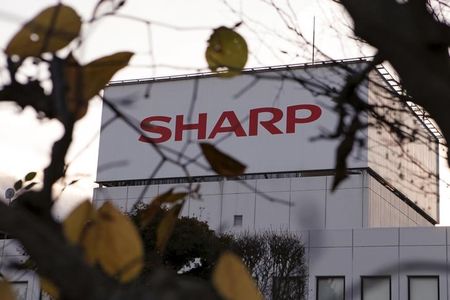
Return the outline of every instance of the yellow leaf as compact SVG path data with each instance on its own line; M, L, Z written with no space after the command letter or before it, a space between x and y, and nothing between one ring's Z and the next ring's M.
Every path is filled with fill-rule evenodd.
M40 277L40 281L41 289L46 293L53 299L58 299L59 297L59 291L57 287L50 281L47 279L43 277Z
M167 203L174 203L180 200L185 198L188 194L184 192L182 193L173 193L173 189L171 189L166 192L160 195L153 199L151 203L141 212L141 226L145 226L153 219L156 214L160 209L162 204Z
M240 162L226 154L220 151L214 146L210 144L206 143L199 143L204 156L209 163L211 167L217 174L225 176L237 176L243 174L246 168L246 166Z
M84 257L86 261L89 265L94 265L98 261L98 257L101 255L99 249L99 245L98 241L101 233L98 224L98 220L87 224L81 237L80 245L84 251Z
M259 300L263 298L247 269L240 258L231 252L225 252L219 259L213 273L213 277L212 278L214 287L225 300Z
M83 248L85 260L92 266L97 261L98 253L97 248L98 226L96 226L97 222L97 213L90 201L84 201L74 209L64 221L63 226L64 234L69 241L74 244L79 245Z
M15 300L16 298L16 296L9 282L1 280L0 281L0 299L3 300Z
M157 229L157 233L156 250L161 254L164 252L165 248L174 228L183 204L176 204L169 210L159 224Z
M97 236L97 260L104 271L108 274L117 277L122 282L127 282L133 279L139 275L143 267L143 245L139 234L136 228L129 218L124 215L110 203L106 202L98 211Z
M92 205L90 201L84 201L75 208L63 222L63 227L66 238L72 243L76 244L80 244L82 234L84 231L87 223L95 219L96 212Z
M98 264L107 274L117 278L120 282L127 282L139 275L143 267L143 245L139 234L133 223L110 203L106 202L98 211L95 211L90 202L86 201L79 205L66 219L63 224L64 232L68 240L76 244L80 245L84 252L84 257L87 263L91 265Z
M84 116L87 110L89 100L99 93L111 79L116 72L126 66L134 53L128 52L119 52L93 61L86 65L81 66L71 54L66 60L65 77L68 85L67 96L68 109L75 114L77 119L78 119Z
M208 46L205 55L209 68L213 71L224 70L228 71L220 74L225 77L231 77L239 74L246 64L248 56L248 51L247 44L244 38L232 29L223 26L214 30L208 41Z
M18 55L23 58L30 56L36 57L45 52L54 52L66 46L75 38L79 35L81 24L81 19L74 9L66 5L58 4L42 11L30 21L23 26L10 41L5 51L7 55Z

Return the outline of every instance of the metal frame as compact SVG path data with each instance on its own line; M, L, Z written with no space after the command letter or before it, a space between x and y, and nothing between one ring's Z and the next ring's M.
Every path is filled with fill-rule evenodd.
M278 65L263 67L247 68L243 69L241 73L244 74L261 72L275 70L282 70L299 69L311 67L317 67L324 66L348 64L360 62L368 62L373 60L373 56L365 56L367 57L347 58L349 59L331 60L322 61L311 63L313 62L294 64L282 65ZM147 83L163 81L183 80L185 79L198 78L215 77L219 76L221 72L200 72L198 73L194 73L170 76L164 76L140 79L122 80L115 81L111 81L107 86L125 85L141 83Z
M233 177L225 177L218 175L195 176L187 177L178 177L166 178L148 179L130 180L108 181L95 181L102 186L110 187L117 186L128 186L151 185L163 184L180 183L191 183L204 182L241 180L264 179L287 178L303 177L326 176L334 176L336 170L332 169L325 169L321 170L313 170L281 172L251 173ZM347 170L347 174L361 174L367 168L351 168Z
M233 227L242 227L243 225L243 214L234 214L233 217ZM240 224L236 224L239 222L237 222L240 218Z

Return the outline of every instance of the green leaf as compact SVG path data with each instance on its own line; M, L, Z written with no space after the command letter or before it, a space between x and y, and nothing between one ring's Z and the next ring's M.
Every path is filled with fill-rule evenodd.
M37 184L37 182L32 182L30 183L24 187L25 190L29 190Z
M159 224L158 223L157 233L156 250L162 255L166 247L167 243L171 236L177 220L183 204L175 204L165 215Z
M5 53L9 55L18 55L23 58L30 56L37 57L46 52L54 52L66 46L75 38L79 35L81 24L81 19L74 9L65 5L60 4L50 7L42 11L36 16L22 27L11 40L7 46Z
M13 187L15 187L13 188L17 191L22 188L23 184L23 181L21 180L19 180L15 182Z
M201 151L202 149L203 154L213 170L218 174L224 176L238 176L244 173L246 166L237 160L226 154L220 151L214 146L208 143L200 143Z
M80 180L78 179L74 180L73 180L67 185L69 186L74 184L78 182Z
M25 181L30 181L34 179L37 174L36 172L28 172L30 173L26 174L25 179Z
M244 38L232 29L223 26L214 30L208 41L208 46L205 55L209 67L213 72L217 71L224 70L227 71L219 75L226 77L231 77L239 74L246 64L248 57L248 49L247 44Z

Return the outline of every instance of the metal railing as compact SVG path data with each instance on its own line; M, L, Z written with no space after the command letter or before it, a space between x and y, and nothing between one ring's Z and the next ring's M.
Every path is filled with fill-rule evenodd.
M246 68L242 70L243 75L244 74L265 71L285 69L294 69L312 67L317 67L327 65L332 65L347 64L359 62L371 61L373 58L373 56L368 56L366 57L350 58L346 59L332 60L321 61L301 63L296 64L280 65L266 66L262 67ZM208 71L206 72L202 72L185 74L153 77L147 78L136 79L122 80L113 81L109 82L107 86L123 85L141 83L146 83L160 81L165 81L185 79L196 78L209 77L218 75L222 72L212 72Z
M434 121L431 117L423 108L411 101L406 101L406 103L421 122L425 129L427 129L433 136L439 140L443 139L443 136ZM408 97L407 93L401 85L389 72L383 65L378 65L376 68L379 74L383 77L385 81L391 88L399 97Z

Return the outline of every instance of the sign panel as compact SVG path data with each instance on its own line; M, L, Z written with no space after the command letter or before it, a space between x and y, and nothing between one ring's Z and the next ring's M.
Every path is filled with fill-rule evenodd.
M342 85L345 75L336 67L311 67L307 69L279 69L245 74L229 79L214 77L189 77L173 80L161 80L111 85L105 89L105 98L129 120L118 119L115 112L104 103L103 107L97 178L99 182L156 178L165 178L214 175L200 152L199 142L208 142L247 165L246 173L260 173L333 169L335 164L335 152L339 141L321 140L313 142L309 139L334 130L337 124L337 114L331 110L332 102L323 92L322 87L337 88ZM367 167L367 152L357 150L349 157L349 167ZM367 100L367 89L362 89L362 97ZM305 85L304 80L313 83ZM354 66L361 67L362 63Z

